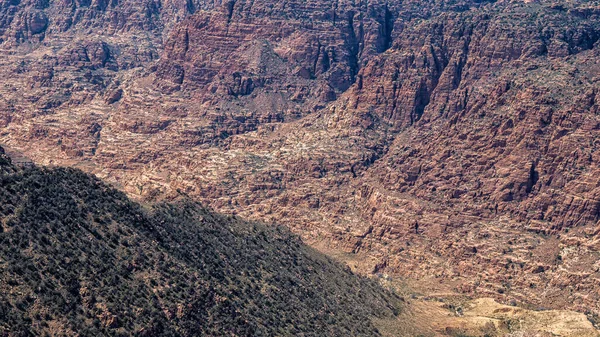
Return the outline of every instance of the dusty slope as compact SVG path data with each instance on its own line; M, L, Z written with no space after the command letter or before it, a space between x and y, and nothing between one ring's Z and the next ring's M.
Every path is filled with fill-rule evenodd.
M584 314L559 310L535 311L499 304L490 298L483 298L475 300L454 300L441 297L428 297L414 299L408 307L407 311L400 315L401 319L412 322L413 324L399 327L388 320L378 320L377 323L384 336L394 337L403 336L451 336L494 337L498 336L507 337L548 337L553 336L576 337L596 337L600 335Z

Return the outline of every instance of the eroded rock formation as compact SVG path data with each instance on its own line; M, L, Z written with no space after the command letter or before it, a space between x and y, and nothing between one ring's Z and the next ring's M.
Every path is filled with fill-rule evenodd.
M0 5L0 34L2 41L0 72L7 80L0 87L0 140L43 164L73 165L104 177L137 198L152 200L186 193L216 209L267 222L284 223L310 242L366 257L358 268L367 273L384 273L444 283L468 294L491 296L506 302L513 300L547 308L558 307L600 313L600 250L597 224L600 214L597 143L600 121L598 117L600 10L593 1L566 2L560 5L547 1L406 1L402 2L238 1L224 2L97 2L63 5L11 0Z

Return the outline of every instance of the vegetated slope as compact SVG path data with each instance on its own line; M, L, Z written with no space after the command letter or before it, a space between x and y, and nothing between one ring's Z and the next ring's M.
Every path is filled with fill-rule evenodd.
M370 322L370 317L394 317L401 300L378 286L376 282L356 276L343 267L307 247L296 237L281 227L269 228L212 213L193 203L163 204L148 210L130 200L121 192L78 170L63 168L34 168L0 175L0 336L61 335L224 336L377 336L378 332ZM8 168L8 157L2 157L1 168Z

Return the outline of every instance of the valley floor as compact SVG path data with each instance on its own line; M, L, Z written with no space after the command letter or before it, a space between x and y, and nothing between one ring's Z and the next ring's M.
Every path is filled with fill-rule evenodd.
M379 276L382 283L400 294L406 301L406 308L396 319L375 319L376 326L385 337L428 337L441 336L464 337L547 337L555 336L572 337L596 337L600 336L596 319L590 315L568 310L539 310L526 304L512 305L501 304L492 298L483 297L475 298L456 292L453 288L453 284L434 278L415 280L406 280L394 279L385 274ZM316 244L321 251L349 265L354 271L359 272L363 269L372 267L367 259L357 254L350 254L331 250L321 244Z

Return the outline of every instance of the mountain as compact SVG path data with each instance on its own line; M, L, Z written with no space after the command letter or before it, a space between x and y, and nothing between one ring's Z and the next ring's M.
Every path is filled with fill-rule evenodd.
M598 1L506 1L453 0L403 1L242 0L222 2L198 1L20 1L4 1L0 6L0 74L7 79L0 88L0 141L42 164L76 166L114 184L134 198L152 201L175 198L182 192L220 212L255 220L284 224L313 246L350 256L357 270L366 274L382 274L448 287L462 294L540 308L566 308L600 316L599 182L597 158L600 9Z
M11 168L7 157L1 157L0 199L0 335L5 336L108 336L379 336L371 318L393 318L400 310L402 301L373 281L352 274L349 270L303 244L298 238L282 227L268 227L213 213L190 201L146 207L131 201L121 192L78 170L63 168L32 168L24 170Z

